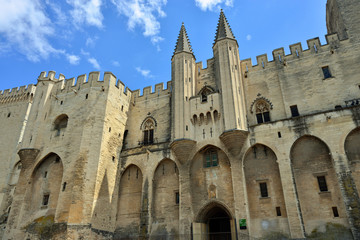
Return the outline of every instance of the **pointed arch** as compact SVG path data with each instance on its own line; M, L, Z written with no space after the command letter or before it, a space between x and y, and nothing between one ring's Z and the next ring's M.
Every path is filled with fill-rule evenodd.
M130 164L126 168L122 174L120 179L119 190L119 195L117 211L116 228L125 233L130 233L137 234L140 226L140 221L141 203L143 184L143 176L142 172L140 168L134 164Z
M208 217L208 216L211 212L211 210L217 207L220 208L226 212L230 219L234 219L234 216L229 207L224 203L218 200L209 200L199 209L195 217L194 221L196 222L200 222L204 223L207 221Z
M344 142L344 147L349 164L349 167L357 189L358 193L360 193L360 149L359 145L360 141L360 127L353 129L346 137L345 141Z
M337 223L340 221L348 227L344 202L343 202L339 184L330 150L326 143L317 137L310 135L304 135L296 140L293 144L290 151L291 166L300 205L306 233L309 234L315 229L319 227L325 227L328 222L333 223ZM337 212L336 216L333 210L335 208Z
M250 147L246 153L243 162L243 167L249 211L250 215L249 224L251 224L251 234L255 237L265 236L268 229L261 227L261 221L267 221L273 223L272 231L287 233L289 233L289 225L288 225L286 208L279 167L277 161L277 157L274 151L269 147L259 143Z
M213 145L207 144L198 150L192 159L190 166L190 174L191 194L192 198L191 199L194 212L196 212L205 204L210 200L220 201L229 206L229 210L234 208L233 184L231 180L232 178L232 174L230 161L225 152L218 147Z
M141 129L143 133L143 138L142 145L149 145L154 143L154 134L157 124L156 120L153 117L149 116L143 120L143 121L141 125Z
M63 175L63 164L61 159L58 154L51 152L44 156L34 167L30 178L31 186L26 196L26 207L27 215L32 217L37 216L55 215L58 206L59 200L61 194L61 190Z
M175 162L170 159L166 158L159 162L156 168L153 177L152 194L152 209L153 225L152 229L156 230L157 229L168 228L177 233L179 232L179 205L180 201L179 182L179 171ZM156 231L152 233L156 236Z
M56 118L53 123L53 130L56 131L56 135L54 136L59 136L67 127L68 123L68 119L69 119L68 115L64 114L62 114L57 117Z
M209 86L206 85L199 91L198 96L201 96L201 102L207 102L208 100L207 96L212 93L215 92L213 88Z

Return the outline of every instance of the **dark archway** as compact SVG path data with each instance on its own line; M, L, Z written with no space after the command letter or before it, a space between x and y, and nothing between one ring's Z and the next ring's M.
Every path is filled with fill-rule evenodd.
M230 240L231 238L231 226L230 222L231 218L230 217L224 209L218 206L216 206L209 210L209 211L206 215L206 224L207 222L209 240Z
M212 200L202 207L202 208L197 215L193 224L194 229L193 233L195 238L205 239L210 240L228 240L235 239L235 229L234 218L228 207L219 201L215 200Z

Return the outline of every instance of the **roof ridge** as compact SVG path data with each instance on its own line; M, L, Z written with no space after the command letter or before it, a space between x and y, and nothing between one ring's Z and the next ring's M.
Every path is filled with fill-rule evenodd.
M181 52L187 52L193 54L193 53L190 41L188 37L187 32L185 28L184 23L182 23L178 37L174 51L174 54Z
M234 39L235 41L235 37L233 34L232 30L224 13L222 9L221 10L217 26L217 28L215 36L214 44L219 40L226 38Z

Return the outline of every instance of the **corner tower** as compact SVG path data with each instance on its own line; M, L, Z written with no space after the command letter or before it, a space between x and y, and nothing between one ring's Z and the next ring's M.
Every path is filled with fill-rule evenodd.
M214 40L213 50L215 65L216 84L220 90L221 96L222 111L225 131L234 129L245 130L247 129L244 93L244 89L241 76L238 44L235 38L224 14L222 10L221 10L216 32L215 41Z
M352 40L359 41L360 39L360 19L359 15L360 9L360 0L328 0L326 6L326 22L328 34L334 33L338 33L340 40L348 38Z
M190 120L189 112L189 108L188 99L195 95L195 62L196 60L192 50L191 46L184 24L182 24L172 59L172 138L173 140L186 138L186 120Z

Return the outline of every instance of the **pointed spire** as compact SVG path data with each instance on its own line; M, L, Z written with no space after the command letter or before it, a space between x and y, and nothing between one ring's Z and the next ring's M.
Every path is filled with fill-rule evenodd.
M183 22L180 31L175 48L174 53L175 54L181 52L187 52L193 54L192 48L185 28L185 27Z
M222 8L220 14L220 15L217 27L215 39L214 44L219 40L223 39L224 38L234 39L235 41L235 38L233 34L230 26L224 14Z

